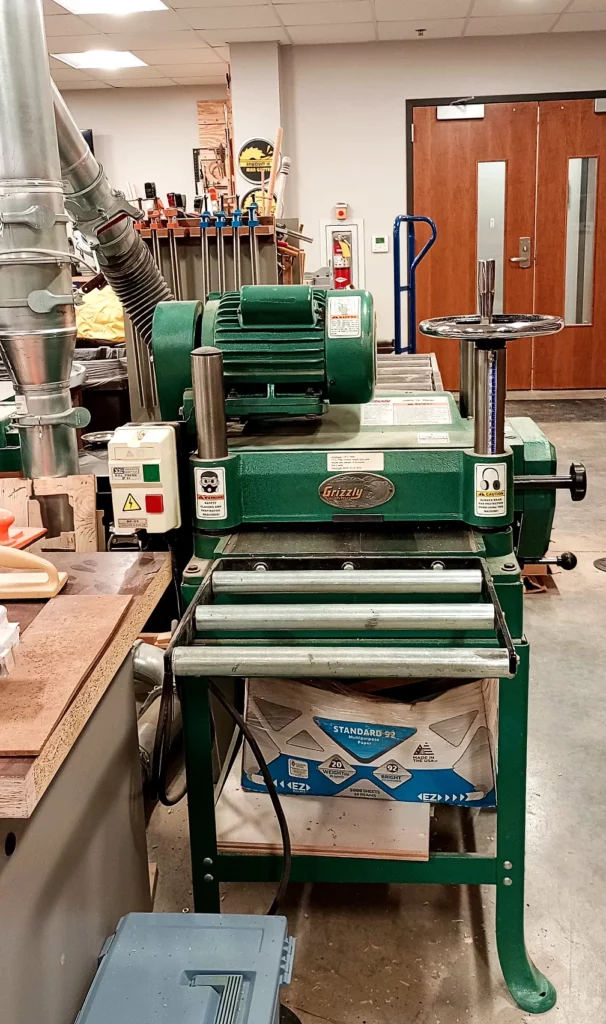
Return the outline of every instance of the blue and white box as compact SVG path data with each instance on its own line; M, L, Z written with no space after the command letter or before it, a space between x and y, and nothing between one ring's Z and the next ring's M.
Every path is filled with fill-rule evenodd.
M246 718L266 760L280 795L334 796L452 804L460 806L496 806L494 765L497 726L498 680L482 680L456 687L430 700L410 704L306 685L293 680L249 679L247 687ZM251 748L245 744L241 785L246 791L267 792Z

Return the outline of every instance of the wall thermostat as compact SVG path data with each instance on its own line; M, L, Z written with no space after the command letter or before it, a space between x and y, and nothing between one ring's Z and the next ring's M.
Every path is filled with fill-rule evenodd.
M389 252L389 236L385 235L377 235L371 237L371 251L374 253L385 253Z

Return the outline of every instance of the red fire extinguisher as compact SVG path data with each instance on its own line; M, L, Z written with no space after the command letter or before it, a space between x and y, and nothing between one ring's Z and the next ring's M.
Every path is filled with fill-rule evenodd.
M352 287L352 275L351 260L352 250L350 233L335 233L333 236L333 265L334 289L346 289Z

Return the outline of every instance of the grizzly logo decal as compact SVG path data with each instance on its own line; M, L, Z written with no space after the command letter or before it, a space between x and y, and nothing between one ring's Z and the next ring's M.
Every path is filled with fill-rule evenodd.
M322 501L334 507L342 509L361 510L373 508L386 503L393 497L395 490L393 483L384 476L368 473L345 473L328 478L320 485L318 494Z

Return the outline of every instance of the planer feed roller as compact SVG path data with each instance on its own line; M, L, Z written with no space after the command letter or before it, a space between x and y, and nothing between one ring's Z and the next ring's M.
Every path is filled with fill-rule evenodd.
M187 423L193 556L183 573L182 589L188 608L165 653L182 701L195 909L219 911L219 881L278 880L282 859L261 849L256 856L220 851L217 846L209 680L254 678L418 679L433 687L481 679L499 679L497 850L490 857L467 852L433 853L425 863L335 855L294 856L291 877L297 882L419 882L495 884L497 943L503 972L513 998L525 1012L542 1012L553 1006L556 992L530 961L524 945L524 834L529 651L523 628L522 562L543 560L549 544L557 489L567 487L578 500L586 487L583 467L557 477L555 449L530 418L505 419L506 344L518 338L554 333L563 327L559 317L493 317L494 266L479 266L480 315L422 323L422 333L459 340L463 373L459 407L450 393L383 392L373 400L374 354L372 298L365 292L322 292L306 287L249 287L198 303L160 304L154 319L153 350L163 419ZM465 782L456 800L470 805L487 795Z

